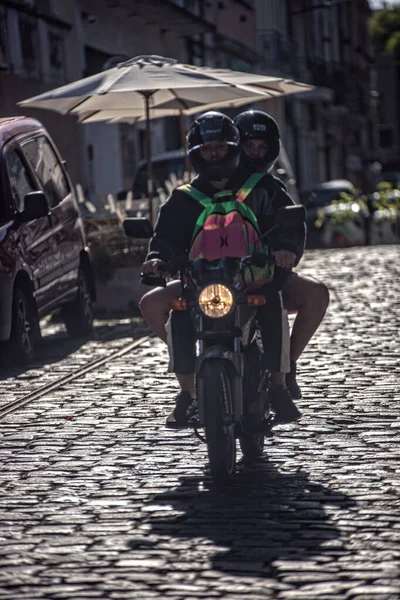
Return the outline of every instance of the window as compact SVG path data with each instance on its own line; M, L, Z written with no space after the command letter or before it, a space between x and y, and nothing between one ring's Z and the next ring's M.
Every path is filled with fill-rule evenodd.
M49 30L48 35L49 61L52 82L61 84L65 82L65 71L64 64L65 66L64 47L64 39L62 34L54 30Z
M19 16L19 26L22 60L24 69L27 74L34 77L39 77L39 58L38 35L37 23L36 20L27 15L21 14Z
M22 158L16 150L12 150L7 153L5 157L12 195L13 202L15 209L20 213L24 207L24 201L25 195L32 191L36 191L37 189L26 167L23 162Z
M43 186L44 191L47 197L50 207L58 205L70 192L70 188L62 166L49 142L45 137L41 136L24 143L22 147L24 153L34 169Z
M8 65L8 58L7 37L7 24L6 11L4 7L0 6L0 69L7 69Z
M390 148L394 145L394 133L392 125L379 125L379 141L380 147L385 149Z

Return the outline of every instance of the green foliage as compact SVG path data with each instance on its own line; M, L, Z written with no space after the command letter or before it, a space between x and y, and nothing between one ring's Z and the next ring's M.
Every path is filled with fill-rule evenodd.
M400 217L400 185L394 188L392 184L388 182L382 182L377 185L376 192L373 193L369 201L366 196L362 195L360 191L356 190L352 193L341 192L339 200L333 200L330 205L321 209L317 213L317 218L314 225L318 228L321 228L329 221L330 226L336 231L340 231L345 224L354 220L357 215L362 212L366 215L368 210L375 214L379 214L384 218L388 218L396 223Z
M343 192L340 193L340 198L331 202L328 206L321 209L317 212L317 218L315 222L315 227L320 228L329 220L330 225L335 229L340 230L345 223L353 221L357 214L367 210L367 204L366 197L362 195L358 189L351 193Z
M400 214L400 185L394 188L392 184L387 182L382 182L377 185L377 191L372 196L372 207L374 211L380 211L394 222L398 221Z
M381 54L383 53L392 54L396 56L400 56L400 5L378 11L377 11L371 19L370 24L370 35L377 52Z

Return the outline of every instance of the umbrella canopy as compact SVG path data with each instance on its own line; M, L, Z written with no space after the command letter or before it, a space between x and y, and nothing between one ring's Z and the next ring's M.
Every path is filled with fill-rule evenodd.
M244 83L231 83L221 80L214 74L205 72L200 68L182 64L172 59L153 56L144 56L131 59L107 70L44 93L38 96L22 101L19 105L54 110L62 114L78 114L101 111L131 111L143 114L144 106L143 98L149 97L149 105L154 109L164 109L175 111L177 115L182 110L196 109L210 103L221 103L239 98L260 95L271 96L267 89L258 91L246 88ZM275 82L279 78L270 78Z
M219 69L205 68L182 64L173 59L157 56L138 56L107 70L17 103L21 106L53 110L63 114L76 114L81 122L110 121L133 121L146 118L147 130L148 192L151 204L152 191L150 118L194 113L226 106L238 106L271 97L311 90L312 86L278 78Z

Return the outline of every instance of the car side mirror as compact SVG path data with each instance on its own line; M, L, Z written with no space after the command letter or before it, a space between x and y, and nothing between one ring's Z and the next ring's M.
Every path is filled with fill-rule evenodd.
M151 224L149 220L145 218L135 217L137 218L128 218L123 221L123 227L126 235L130 237L142 239L147 239L153 237L153 229Z
M282 225L293 226L300 225L304 223L306 219L306 208L302 205L295 205L293 206L289 206L281 207L276 211L275 220L275 225Z
M44 191L34 191L25 195L24 200L24 206L23 211L19 213L19 219L23 222L27 222L39 218L43 217L48 215L49 211L49 206Z

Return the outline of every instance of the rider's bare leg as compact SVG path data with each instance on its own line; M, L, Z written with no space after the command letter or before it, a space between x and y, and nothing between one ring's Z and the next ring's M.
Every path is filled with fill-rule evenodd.
M149 327L167 344L167 335L165 327L168 319L170 310L169 303L173 300L179 298L181 291L181 283L178 281L168 282L166 288L158 287L153 289L144 295L140 301L139 306L142 315ZM188 391L195 398L195 381L194 374L176 374L176 376L182 391Z
M277 372L272 372L271 375L271 383L274 385L280 385L286 388L286 375L285 373Z
M143 317L151 329L167 344L167 336L165 328L169 315L169 303L173 300L179 298L181 290L181 285L180 281L173 281L168 283L166 287L157 287L146 293L141 299L139 303L139 308Z
M293 272L282 287L284 306L289 314L297 313L292 329L290 349L290 360L296 362L302 353L319 326L323 319L329 304L329 291L326 285L319 281L312 278L303 276Z

